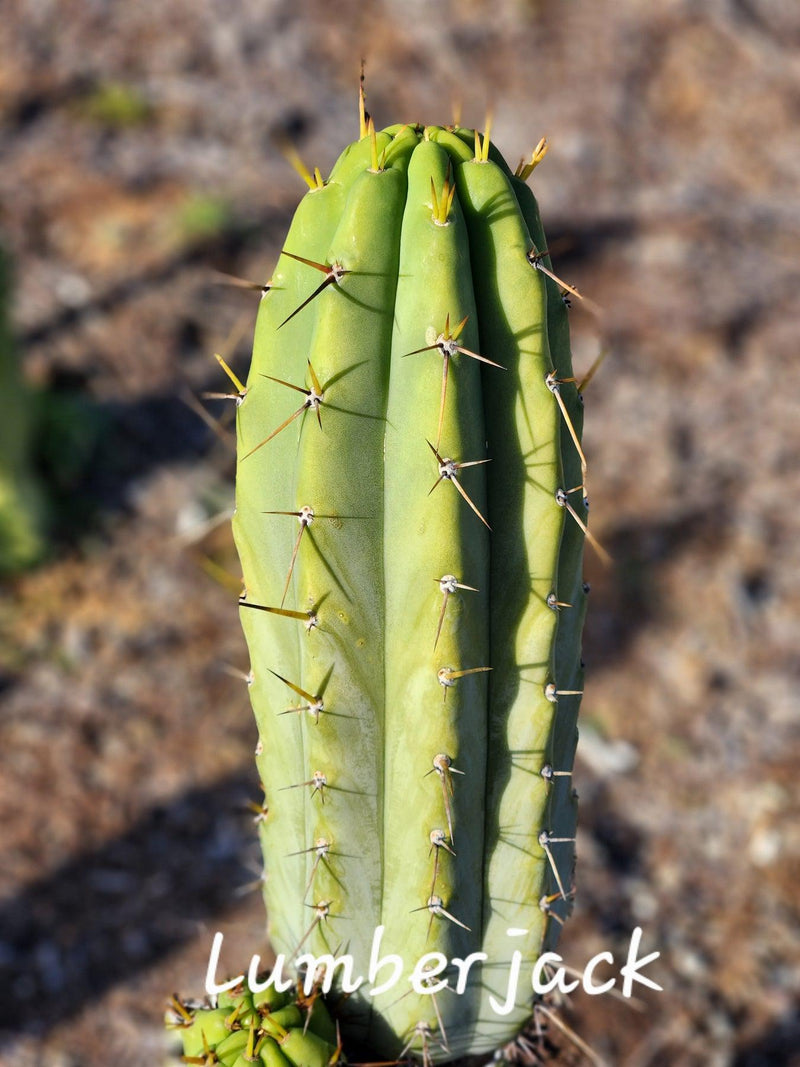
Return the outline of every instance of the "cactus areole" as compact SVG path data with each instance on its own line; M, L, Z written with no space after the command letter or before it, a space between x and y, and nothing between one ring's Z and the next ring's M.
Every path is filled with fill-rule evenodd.
M378 132L362 125L363 137L344 150L327 181L311 177L260 305L250 377L239 393L235 535L244 575L241 617L251 657L250 693L258 727L257 762L266 797L259 827L265 860L264 888L272 946L290 962L346 954L364 983L339 1002L344 1029L383 1060L412 1054L436 1062L496 1049L513 1038L530 1017L533 995L528 977L508 1003L511 968L527 976L541 953L552 948L572 896L576 810L571 778L582 677L580 637L585 601L582 560L586 513L580 448L581 402L572 374L564 290L551 274L535 197L524 182L533 164L512 173L486 137L461 128L398 126ZM394 967L393 956L403 963L399 981L381 992ZM373 947L378 928L384 968L377 975Z

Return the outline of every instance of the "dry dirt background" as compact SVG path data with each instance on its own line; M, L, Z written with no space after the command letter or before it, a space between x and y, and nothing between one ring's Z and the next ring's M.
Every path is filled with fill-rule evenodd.
M243 686L224 667L247 667L233 592L210 575L207 559L237 575L224 515L232 502L233 452L182 399L224 385L210 354L224 346L243 373L254 304L249 295L211 285L212 268L265 280L302 187L273 145L275 133L289 133L307 161L325 170L356 131L355 92L359 55L367 55L369 104L378 121L450 121L452 98L462 98L464 121L481 125L487 101L495 107L494 139L513 161L547 133L552 151L534 177L558 271L604 306L603 328L573 309L575 363L586 370L602 344L610 356L586 396L594 530L616 558L613 570L587 563L593 589L584 647L589 669L576 783L582 799L577 911L562 940L567 959L579 965L600 948L623 949L635 924L663 958L652 970L667 988L638 1011L609 998L576 997L565 1016L608 1063L628 1067L800 1065L800 799L798 792L800 397L800 207L800 9L794 0L463 1L173 0L5 0L0 25L0 224L17 269L14 320L30 378L72 414L76 456L48 457L59 479L58 537L50 560L5 589L0 606L0 819L3 853L0 881L0 1061L15 1067L148 1067L164 1059L160 1017L170 991L199 992L212 930L225 930L232 965L263 945L259 894L242 890L259 874L253 826L242 805L259 792L251 758L256 736Z

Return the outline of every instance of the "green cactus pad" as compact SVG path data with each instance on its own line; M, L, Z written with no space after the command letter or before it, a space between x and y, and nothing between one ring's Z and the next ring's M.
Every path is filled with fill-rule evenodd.
M583 411L572 377L566 306L550 271L537 205L526 185L473 130L402 126L364 137L345 151L326 182L310 189L299 206L259 313L251 370L240 406L235 532L246 584L241 613L252 662L250 692L259 732L257 761L267 801L260 824L270 938L276 951L314 972L318 957L348 955L362 983L343 1002L343 1017L355 1038L383 1058L412 1053L437 1061L494 1049L513 1038L531 1015L530 970L543 948L552 948L571 899L576 812L570 777L582 680L580 638L585 601L582 571L585 513L581 455L577 446ZM279 1046L283 1057L324 1067L319 1035L294 1059L301 1040L297 1028ZM513 959L522 959L518 994L505 1003ZM372 995L393 970L397 958L398 984ZM373 946L380 929L379 969Z

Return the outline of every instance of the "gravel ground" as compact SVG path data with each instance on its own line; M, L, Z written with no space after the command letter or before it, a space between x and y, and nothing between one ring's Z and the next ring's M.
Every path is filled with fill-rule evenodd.
M42 457L59 499L54 552L42 566L9 584L0 598L0 972L0 1061L16 1067L135 1067L164 1061L161 1016L170 991L199 991L212 930L224 930L232 960L264 946L255 836L245 803L259 794L251 757L256 733L238 671L248 667L235 604L237 566L225 520L232 503L232 438L198 419L192 396L224 385L210 354L223 349L242 371L255 308L250 295L213 285L213 269L265 280L302 187L275 147L288 134L307 161L325 170L356 131L355 89L360 55L367 56L369 104L378 121L449 121L457 98L466 123L482 125L487 103L494 108L494 140L515 161L546 133L552 148L535 181L557 269L604 308L600 321L574 308L574 360L583 371L603 348L608 359L586 394L593 530L615 558L612 569L587 561L592 594L584 648L589 670L576 783L582 800L576 911L561 944L576 966L604 947L623 953L634 925L663 957L652 970L666 988L637 1009L608 998L575 997L562 1015L607 1063L628 1067L776 1067L800 1064L800 798L798 794L800 643L798 337L800 10L794 0L696 0L377 2L214 0L5 0L0 29L0 227L17 271L14 320L29 375L55 411L71 412L71 451L42 441ZM566 1042L559 1063L579 1062Z

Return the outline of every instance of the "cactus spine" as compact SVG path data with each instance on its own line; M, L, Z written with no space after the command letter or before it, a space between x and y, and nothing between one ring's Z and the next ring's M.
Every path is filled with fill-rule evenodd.
M485 136L458 128L398 126L376 133L362 123L362 138L345 150L325 183L317 176L299 206L259 314L250 376L239 397L239 455L234 530L245 576L241 615L252 663L250 691L259 731L257 762L265 792L265 817L259 822L266 867L265 893L272 946L287 957L349 953L354 975L368 976L375 929L382 927L381 957L396 954L403 961L401 984L373 997L367 981L343 1005L352 1031L381 1057L420 1054L428 1061L493 1050L514 1037L530 1015L530 969L543 949L552 947L570 902L576 812L570 777L582 680L579 643L586 595L581 576L585 515L580 399L573 381L563 288L551 277L536 201L524 181L537 158L513 174ZM434 977L452 988L417 993L408 980L423 956L429 967L457 959ZM517 998L501 1014L515 951L524 963Z

